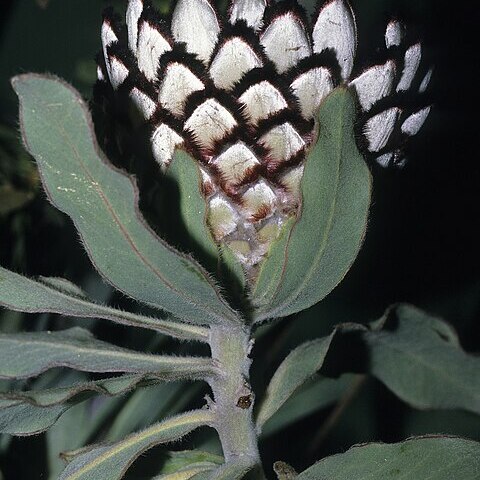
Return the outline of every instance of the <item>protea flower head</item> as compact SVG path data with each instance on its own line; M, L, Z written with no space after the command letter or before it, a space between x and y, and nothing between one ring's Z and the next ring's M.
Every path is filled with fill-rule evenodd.
M208 222L216 241L229 243L245 266L253 266L262 259L283 223L298 211L301 200L300 182L304 168L304 161L317 136L316 114L323 100L336 86L342 84L356 91L359 107L358 140L365 153L385 166L402 162L399 148L406 137L416 135L429 113L429 107L401 101L406 91L425 93L432 71L427 71L417 79L422 55L420 43L409 43L404 40L404 27L395 20L388 24L385 35L385 57L382 63L368 68L352 79L357 41L354 15L346 0L329 0L319 5L311 21L296 1L271 3L267 0L232 0L226 18L221 18L209 0L177 0L168 21L155 10L149 0L130 0L126 13L126 30L121 25L121 21L109 9L105 14L101 33L103 49L98 69L98 80L107 84L118 94L128 95L138 108L151 128L151 145L154 157L163 170L167 169L177 148L184 148L197 160L203 179L203 190L208 206Z

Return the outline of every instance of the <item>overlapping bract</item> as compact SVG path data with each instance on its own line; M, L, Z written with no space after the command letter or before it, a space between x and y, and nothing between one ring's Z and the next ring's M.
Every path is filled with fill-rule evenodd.
M177 0L169 25L151 5L149 0L130 0L126 15L126 30L120 26L120 22L109 10L105 15L102 30L103 54L99 63L98 75L100 82L107 83L119 94L129 95L151 127L152 154L163 169L167 168L177 147L185 148L198 161L203 179L203 190L209 206L209 223L216 240L229 242L245 265L254 265L260 261L285 220L296 212L301 201L300 182L303 172L303 161L317 133L316 114L324 98L339 84L346 84L357 91L360 108L359 128L364 148L383 165L400 161L399 148L405 137L417 134L428 114L430 108L404 109L395 100L414 87L420 94L426 90L431 72L418 85L416 80L421 58L420 43L409 45L403 41L403 27L396 21L388 25L385 38L388 59L384 64L371 67L352 80L357 41L354 15L345 0L329 0L318 8L311 23L296 1L271 3L267 0L232 0L226 18L222 20L209 0Z

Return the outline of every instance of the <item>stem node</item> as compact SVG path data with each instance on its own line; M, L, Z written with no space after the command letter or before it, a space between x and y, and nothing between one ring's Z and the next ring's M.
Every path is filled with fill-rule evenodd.
M221 375L210 380L210 385L213 390L215 415L215 426L220 438L226 463L239 458L251 461L252 466L259 465L260 461L256 431L252 416L254 397L249 381L249 371L251 363L249 356L251 348L250 330L241 326L220 326L211 328L210 341L213 359L219 367Z

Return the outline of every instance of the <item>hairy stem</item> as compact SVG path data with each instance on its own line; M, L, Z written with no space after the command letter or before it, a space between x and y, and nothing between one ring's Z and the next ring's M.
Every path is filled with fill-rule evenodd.
M212 405L215 416L215 426L220 438L226 462L251 462L251 466L259 468L260 462L257 439L257 435L252 417L254 398L249 382L249 370L251 363L249 353L251 348L250 331L246 327L234 326L225 327L221 326L211 328L210 342L213 358L221 373L209 382L215 399Z

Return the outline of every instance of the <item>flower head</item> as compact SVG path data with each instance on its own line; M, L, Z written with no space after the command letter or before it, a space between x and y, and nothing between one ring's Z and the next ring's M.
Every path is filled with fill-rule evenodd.
M338 85L343 84L356 91L359 105L359 141L364 151L383 165L402 162L398 149L405 137L418 133L429 112L429 107L401 103L404 92L414 89L420 94L425 93L431 74L429 70L418 82L417 77L421 60L421 44L404 42L404 27L395 20L388 24L385 35L386 60L365 70L353 79L357 38L353 11L345 0L330 0L320 5L311 21L295 0L271 3L267 0L232 0L226 18L221 18L209 0L177 0L169 22L155 10L148 0L130 0L126 14L126 31L110 10L106 12L102 29L103 54L98 69L99 81L108 83L114 91L128 95L138 108L151 128L152 153L162 169L167 169L177 148L185 148L198 162L203 180L203 189L209 209L209 224L216 241L230 244L245 265L255 265L261 260L285 220L296 213L301 202L300 181L302 177L305 157L316 138L316 115L324 98Z

